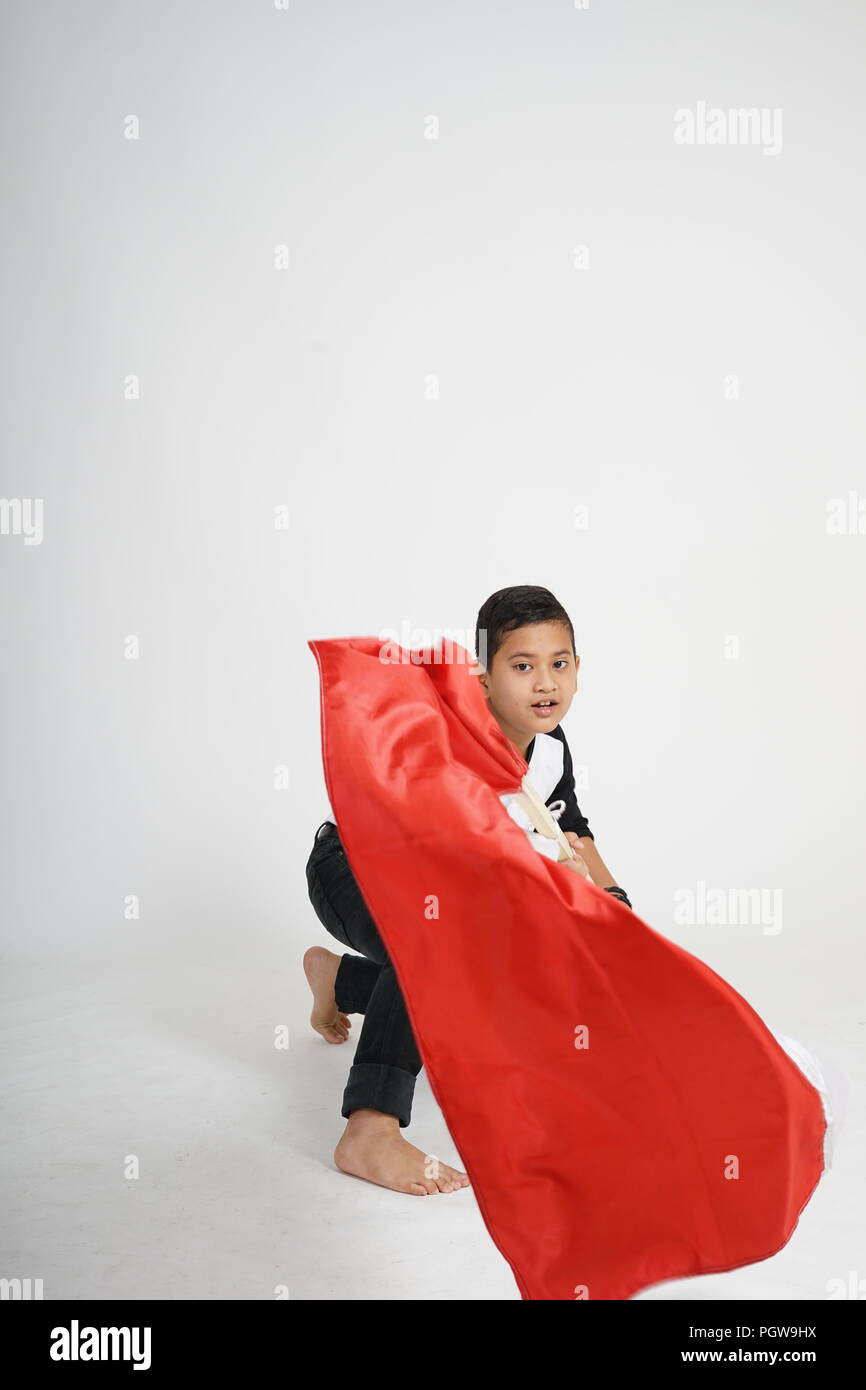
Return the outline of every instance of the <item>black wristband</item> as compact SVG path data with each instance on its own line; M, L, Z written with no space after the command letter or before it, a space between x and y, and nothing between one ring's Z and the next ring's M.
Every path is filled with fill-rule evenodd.
M625 890L618 886L614 885L605 888L605 891L610 893L630 908L632 908L632 905Z

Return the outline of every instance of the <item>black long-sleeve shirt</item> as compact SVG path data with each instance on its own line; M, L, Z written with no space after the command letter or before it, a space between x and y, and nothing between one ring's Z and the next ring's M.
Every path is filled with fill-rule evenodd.
M528 746L525 757L528 764L528 778L558 822L560 829L594 840L594 836L577 802L571 752L563 731L558 725L548 733L544 732L535 735ZM534 848L551 858L558 858L559 844L539 834L521 808L513 800L513 794L506 794L501 798L513 819L528 833Z

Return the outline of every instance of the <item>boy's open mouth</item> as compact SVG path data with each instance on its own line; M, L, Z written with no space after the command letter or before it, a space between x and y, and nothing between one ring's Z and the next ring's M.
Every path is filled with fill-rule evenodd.
M558 706L558 701L551 699L547 699L535 703L530 707L541 717L548 715Z

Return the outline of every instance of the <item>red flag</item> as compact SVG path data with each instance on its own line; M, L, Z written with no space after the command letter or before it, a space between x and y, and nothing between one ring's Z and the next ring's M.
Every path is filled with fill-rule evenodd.
M323 765L328 793L352 870L391 957L430 1084L468 1175L489 1234L512 1268L523 1299L625 1299L660 1281L731 1269L770 1257L786 1244L824 1169L825 1114L820 1095L748 1002L706 964L658 932L600 888L535 851L498 797L518 791L528 765L495 723L463 647L411 653L374 637L309 641L320 671Z

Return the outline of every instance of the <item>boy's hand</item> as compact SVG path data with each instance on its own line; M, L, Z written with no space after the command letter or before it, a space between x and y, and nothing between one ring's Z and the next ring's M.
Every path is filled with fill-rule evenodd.
M575 858L561 861L574 871L589 879L590 877L590 872L581 852L581 846L579 838L575 833L566 831L564 835L575 852Z
M611 886L616 886L616 881L601 856L595 843L591 837L586 837L582 840L574 831L563 831L564 836L581 857L584 863L588 868L588 876L595 885L604 888Z

